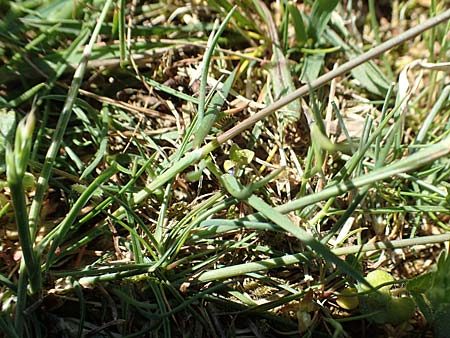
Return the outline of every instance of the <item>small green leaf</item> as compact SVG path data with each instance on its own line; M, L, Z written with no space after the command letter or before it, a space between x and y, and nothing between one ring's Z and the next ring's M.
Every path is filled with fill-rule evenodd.
M231 160L225 160L223 165L224 169L224 171L228 173L228 172L236 166L236 162Z
M416 293L424 293L430 288L432 284L433 275L432 273L429 273L421 275L407 281L406 288L409 292Z
M187 181L192 182L199 181L203 174L203 172L206 167L206 160L204 159L202 159L199 164L198 169L188 172L185 177Z
M34 190L36 185L36 179L31 173L25 172L23 179L23 185L25 190L30 191Z
M250 164L254 157L254 152L250 150L246 149L241 149L237 144L233 144L230 150L230 160L234 162L235 162L235 164L239 166L246 165Z
M336 303L342 308L346 310L352 310L358 307L359 303L359 298L358 300L357 292L358 292L356 288L348 287L344 289L343 289L341 293L337 296Z
M374 288L376 288L381 285L386 283L395 281L394 277L389 273L385 271L381 270L376 270L369 272L366 277L366 281L371 284ZM391 285L387 285L380 288L379 291L386 294L389 294L390 290L392 287ZM369 288L365 285L361 285L362 292L363 291L369 291Z

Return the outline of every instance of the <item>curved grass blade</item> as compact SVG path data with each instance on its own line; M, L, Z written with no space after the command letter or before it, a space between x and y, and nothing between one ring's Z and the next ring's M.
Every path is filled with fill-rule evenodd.
M46 157L37 186L36 192L29 213L29 218L30 226L33 232L32 237L34 238L37 228L39 214L43 201L44 195L48 185L48 180L62 141L63 136L70 118L73 106L84 76L88 60L93 47L97 40L102 25L105 20L111 6L112 0L107 0L97 21L97 23L92 34L89 42L84 49L82 60L76 70L69 90L68 95L59 119L57 125L50 147L47 153Z
M199 101L196 126L194 127L192 131L196 131L203 123L206 101L206 91L207 81L211 59L214 52L215 47L217 44L219 39L237 7L235 5L227 15L222 22L207 48L202 65L203 68L201 77ZM190 139L190 134L186 135L186 140Z

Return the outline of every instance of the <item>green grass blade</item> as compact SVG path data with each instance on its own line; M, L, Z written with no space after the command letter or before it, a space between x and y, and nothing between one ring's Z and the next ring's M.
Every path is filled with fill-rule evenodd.
M348 191L368 184L372 184L380 180L390 178L396 175L417 169L428 164L430 164L442 157L447 156L450 152L450 136L442 141L427 147L414 154L404 158L396 162L385 167L374 170L368 174L329 187L316 194L298 199L276 209L283 213L299 209L307 205L312 204L325 199L342 194Z
M199 147L209 133L215 122L219 116L221 107L222 107L234 81L237 73L238 68L236 68L230 75L224 83L222 87L214 95L208 105L208 108L202 122L197 131L193 142L193 147Z
M271 75L271 87L275 100L276 100L295 90L295 86L291 74L289 63L280 44L280 40L278 36L278 32L269 10L263 2L258 0L254 0L255 7L267 26L269 33L270 42L272 47L272 52L271 63L269 66L269 71ZM285 106L287 107L279 110L279 114L280 126L280 132L286 124L299 119L301 108L298 100L294 100Z
M112 0L107 0L103 8L88 44L84 49L83 58L73 77L72 83L69 89L68 96L60 116L52 142L47 154L46 158L37 187L35 196L30 209L29 215L30 227L33 233L33 239L36 233L39 215L45 193L47 188L48 182L55 159L59 150L60 145L72 112L73 105L85 73L88 60L94 44L97 40L102 24L105 20L111 6Z
M108 112L104 108L101 113L103 118L103 123L100 138L101 138L100 145L92 161L85 169L79 179L82 180L89 176L94 170L104 157L106 153L108 144L108 129L109 119Z
M358 281L365 284L366 282L361 273L353 267L344 261L340 259L334 254L322 243L300 227L293 224L291 220L286 216L277 211L257 196L253 195L248 198L248 203L266 217L287 232L292 234L312 249L312 251L316 253L323 258L326 262L335 264L338 269L352 277Z
M318 0L314 2L310 19L309 32L308 30L309 35L315 37L316 41L319 41L331 17L333 11L339 2L339 0Z
M236 10L236 6L234 6L227 15L222 22L207 48L204 57L202 64L202 71L200 87L199 92L200 94L199 99L199 103L197 115L197 125L194 129L196 132L203 123L203 120L205 112L206 100L206 93L207 81L211 59L215 48L219 40L229 21L233 15L235 10ZM189 139L190 135L188 133L186 139Z
M118 23L118 30L120 49L120 62L122 66L125 63L126 59L126 54L127 48L126 50L125 23L125 0L119 0Z
M16 131L14 142L14 148L10 142L6 149L6 157L7 180L11 193L12 200L14 208L15 219L21 247L23 252L23 267L29 274L32 293L39 292L41 280L39 264L33 248L33 240L28 217L24 182L25 172L27 168L31 151L31 146L35 121L34 109L29 115L18 124Z
M307 36L306 29L304 22L300 13L297 7L293 4L288 4L288 9L293 22L294 29L295 29L296 38L296 42L301 45L302 45L306 44L307 40Z
M48 239L53 239L51 246L48 252L47 251L46 268L47 271L52 265L52 261L56 250L58 246L62 243L73 224L76 219L80 213L82 209L93 195L99 188L102 184L109 180L111 176L118 172L116 166L112 166L107 169L92 182L81 195L77 200L70 210L70 211L61 223L52 232ZM42 246L40 249L43 250ZM46 241L42 241L45 243Z

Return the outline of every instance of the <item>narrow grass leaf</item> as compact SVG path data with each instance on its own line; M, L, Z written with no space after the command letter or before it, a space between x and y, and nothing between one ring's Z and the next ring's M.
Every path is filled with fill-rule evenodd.
M17 286L6 277L2 274L0 274L0 284L8 288L12 291L16 293L17 291Z
M0 317L0 331L6 335L6 337L15 338L21 338L22 336L18 334L10 317L9 319L6 314L1 314Z
M7 180L13 202L16 225L23 254L22 268L26 269L29 276L32 290L33 293L38 292L40 288L40 270L36 255L33 248L33 239L30 231L24 183L25 172L29 162L35 119L34 110L17 125L13 148L11 139L6 149L6 166Z
M125 29L125 0L119 0L118 23L118 33L119 37L120 55L120 64L123 66L126 60L126 54L127 48L126 50Z
M156 81L147 77L143 76L143 79L144 77L146 83L153 87L157 90L161 91L187 102L191 102L195 104L198 104L199 102L198 98L192 96L179 91Z
M432 126L432 124L436 117L441 111L443 104L448 102L449 97L450 93L450 86L445 86L432 108L421 127L414 143L416 144L420 144L424 143L427 139L427 135L429 131Z
M205 138L209 133L214 124L220 115L220 111L227 97L233 83L238 70L238 67L234 70L223 84L223 86L216 92L211 100L208 105L208 108L202 122L199 126L194 138L193 145L195 148L201 145Z
M83 329L85 325L86 315L86 303L83 292L83 288L81 286L78 281L74 281L74 286L75 292L78 298L80 309L80 314L77 334L77 338L81 338L84 336L83 333Z
M23 103L30 100L31 99L36 95L37 95L40 90L47 87L47 83L39 83L26 91L13 100L9 101L9 106L15 108L13 107L17 107Z
M278 32L270 12L265 4L259 0L254 0L254 3L259 14L266 23L269 34L270 41L272 49L272 53L271 62L269 66L269 72L271 76L271 88L275 99L277 100L289 93L295 90L295 86L291 74L289 63L280 44L280 40L278 36ZM282 127L286 124L299 119L301 108L298 100L294 100L285 106L287 107L280 110L280 127Z
M78 216L83 208L92 196L96 193L98 188L104 183L109 180L111 176L117 173L117 168L113 165L107 169L92 182L81 195L76 201L65 218L51 233L48 238L54 239L51 245L47 254L46 265L47 271L52 265L52 261L56 251L57 247L62 243L73 224L75 220Z
M262 214L287 232L292 234L312 249L316 253L323 258L326 262L335 264L338 269L352 277L359 282L366 284L366 282L361 272L356 269L349 264L339 258L330 251L331 250L300 227L295 225L287 216L282 214L274 209L260 198L254 195L253 195L248 198L248 203Z
M209 43L206 51L204 57L202 64L202 71L200 83L199 96L199 102L197 116L197 127L194 129L196 130L203 124L203 120L205 111L206 101L206 90L210 64L213 53L216 46L220 37L225 29L226 26L236 10L236 6L234 6L227 15L212 38L210 43ZM187 139L191 136L187 135Z
M83 58L79 66L75 72L68 94L66 101L57 124L56 130L53 136L51 145L47 153L45 162L41 172L36 191L29 213L30 226L33 239L37 231L37 226L39 215L43 201L44 196L48 185L48 180L62 141L63 136L70 118L73 106L84 76L89 56L100 32L101 27L109 11L112 1L113 0L107 0L98 19L90 40L84 51Z
M101 114L103 118L103 121L100 138L100 144L92 162L87 166L80 177L80 181L84 179L91 174L104 157L107 151L108 139L108 132L109 118L108 113L104 107Z

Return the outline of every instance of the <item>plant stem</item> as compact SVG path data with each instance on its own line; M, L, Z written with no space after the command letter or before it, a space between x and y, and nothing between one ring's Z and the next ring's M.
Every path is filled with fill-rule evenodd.
M298 253L270 259L262 260L258 262L245 263L204 272L195 280L202 283L211 281L215 281L224 279L253 272L270 270L272 268L282 267L284 268L288 265L307 262L312 257L307 253ZM397 240L381 242L377 242L372 244L358 245L334 249L330 251L337 256L346 255L371 251L407 247L418 245L432 244L446 242L450 240L450 234L442 234L440 235L434 235L411 239Z

